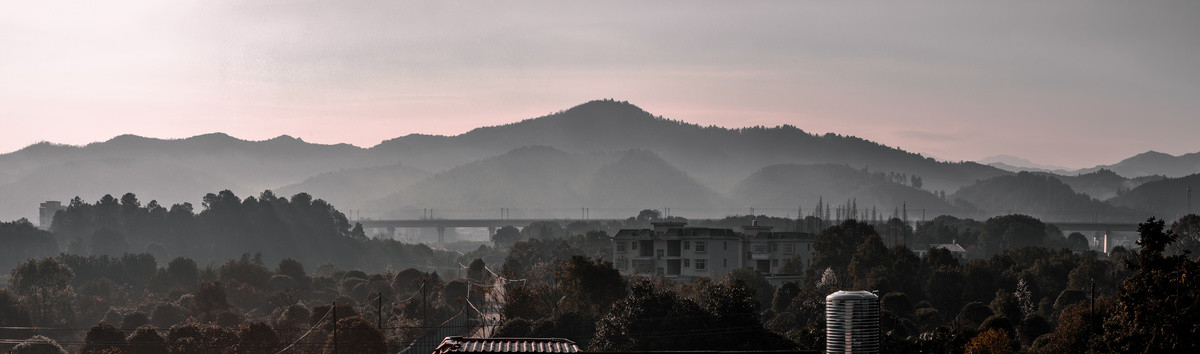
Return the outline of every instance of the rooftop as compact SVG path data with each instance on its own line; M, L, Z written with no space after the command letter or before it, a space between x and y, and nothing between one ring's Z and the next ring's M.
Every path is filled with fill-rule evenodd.
M471 338L454 336L445 338L434 351L435 354L456 353L580 353L578 346L572 341L560 338Z

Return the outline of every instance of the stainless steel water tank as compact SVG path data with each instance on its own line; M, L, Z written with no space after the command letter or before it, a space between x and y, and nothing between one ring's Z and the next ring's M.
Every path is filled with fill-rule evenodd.
M826 353L879 353L881 344L879 296L867 291L840 291L826 296Z

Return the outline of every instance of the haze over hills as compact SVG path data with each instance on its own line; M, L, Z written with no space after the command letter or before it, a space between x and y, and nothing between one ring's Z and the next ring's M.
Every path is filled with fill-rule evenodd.
M1178 156L1153 151L1149 151L1126 159L1111 165L1104 165L1079 171L1084 173L1102 169L1109 169L1122 176L1130 178L1157 175L1175 178L1200 173L1200 153L1191 153Z
M365 148L344 144L314 144L287 136L261 141L247 141L216 133L172 140L123 135L107 141L77 147L42 143L0 156L0 219L34 218L39 201L68 200L76 195L92 201L105 194L136 193L144 202L155 198L164 204L191 202L198 205L202 194L227 189L243 195L253 195L270 188L283 197L303 191L328 200L341 209L399 210L408 208L479 209L493 215L492 208L569 209L572 218L580 207L594 208L593 217L607 209L672 207L675 211L759 208L812 208L818 196L833 204L856 198L860 205L887 208L906 203L912 208L955 209L938 195L953 194L962 187L1013 174L1009 171L973 162L948 163L859 138L834 134L814 135L792 126L740 128L705 127L657 117L627 102L604 100L588 102L557 113L500 126L482 127L457 136L408 135ZM1147 179L1130 180L1124 171L1176 174L1197 170L1199 154L1179 156L1143 154L1114 165L1111 172L1099 169L1079 176L1053 176L1075 190L1104 200ZM923 181L919 188L874 177L876 173L915 176ZM1011 201L1014 207L1039 203ZM1026 188L1021 185L1000 184L1009 188Z
M810 165L780 164L763 168L739 183L732 193L741 205L765 208L802 208L809 211L803 213L807 216L819 200L827 204L839 205L847 201L855 201L862 211L874 207L889 217L895 209L906 205L910 210L925 209L933 211L950 211L952 207L938 196L926 190L895 182L883 173L872 173L843 165L823 164Z
M479 128L456 137L408 136L387 141L371 149L371 153L405 157L405 162L427 170L436 171L528 145L550 146L572 153L634 149L647 149L689 173L700 182L718 190L727 190L751 173L765 166L782 163L835 163L922 176L929 189L951 191L974 180L1003 175L1005 171L971 162L959 163L944 163L912 153L854 137L831 134L813 135L791 126L732 129L700 126L656 117L629 103L612 101L592 101L558 113L501 126Z
M977 161L982 164L993 166L1010 172L1033 171L1064 173L1069 173L1070 169L1065 167L1059 166L1038 164L1026 159L1010 155L1001 154L988 157Z
M1136 221L1144 214L1110 205L1084 194L1075 192L1071 187L1052 175L1023 172L1014 175L997 177L979 182L961 189L952 195L952 199L960 199L979 208L979 218L1016 213L1026 214L1046 220L1079 220Z
M344 208L356 208L363 205L367 202L379 198L381 193L387 194L404 189L419 181L432 175L432 173L402 164L393 164L389 165L344 169L320 174L306 179L302 182L281 187L275 190L278 195L289 196L302 192L317 196L335 205Z
M1200 174L1194 174L1186 176L1149 181L1140 185L1109 200L1109 204L1130 208L1150 211L1154 215L1169 222L1189 213L1196 213L1196 207L1200 205ZM1189 188L1193 194L1189 209L1188 192Z

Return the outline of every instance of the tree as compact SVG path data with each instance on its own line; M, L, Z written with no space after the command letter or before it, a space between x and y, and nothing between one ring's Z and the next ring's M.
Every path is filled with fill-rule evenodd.
M779 274L803 274L805 269L804 258L800 255L795 255L786 259L785 259L779 269Z
M848 270L855 283L855 288L862 289L877 289L876 285L881 281L886 281L887 269L892 263L887 249L878 235L870 235L862 244L857 246L854 253L851 258Z
M816 237L813 244L813 254L806 278L813 280L821 279L821 274L828 268L832 268L836 274L847 274L847 266L858 246L862 244L870 235L878 235L871 225L853 220L847 220L842 223L823 230Z
M662 214L659 210L649 209L644 209L638 213L635 219L640 222L645 222L656 221L662 219Z
M50 232L39 229L25 218L12 222L0 222L0 244L5 246L0 248L0 264L7 268L15 265L19 262L29 258L52 256L58 252L58 244L55 239L55 235Z
M455 308L467 306L468 285L466 282L459 280L455 280L446 284L442 290L442 299L445 304Z
M987 354L1010 353L1014 352L1011 340L1007 332L1000 329L991 329L981 333L970 340L965 347L965 353L972 354Z
M283 258L278 264L275 272L280 275L288 276L294 279L308 278L302 263L291 258Z
M1171 233L1177 236L1177 240L1168 247L1165 251L1168 255L1190 255L1191 259L1195 260L1197 256L1200 256L1200 217L1195 214L1188 214L1172 224L1170 230Z
M794 282L789 281L782 284L775 292L772 301L772 310L776 313L783 313L801 291L801 288Z
M382 332L381 332L361 317L356 316L341 319L337 323L338 329L336 332L337 338L334 337L334 333L330 333L327 343L329 348L334 348L333 344L336 340L338 352L363 353L369 354L374 353L382 354L388 352L388 347L387 342Z
M199 270L195 261L191 259L182 257L178 257L168 262L167 271L176 285L186 289L194 288L199 283Z
M477 258L468 265L467 274L467 278L473 281L480 282L484 282L489 278L487 272L486 266L484 262L480 259Z
M884 295L880 301L880 306L882 310L889 311L901 318L911 318L914 314L914 308L909 298L905 293L891 292Z
M237 333L238 343L235 348L235 352L242 353L274 353L281 348L281 342L277 332L264 322L254 322L241 328Z
M1042 246L1046 239L1046 225L1037 219L1026 215L1015 214L990 218L984 223L982 233L979 237L979 243L987 254L995 254L1003 250L1028 246Z
M157 305L151 313L150 322L154 327L161 328L169 328L177 324L184 322L189 316L187 309L175 303L169 302L165 302Z
M753 290L755 305L759 308L768 308L774 295L775 289L765 277L760 273L754 270L747 268L734 268L725 273L722 283L727 286L735 286L739 284Z
M566 236L566 231L557 222L551 221L535 221L530 224L521 230L522 237L525 239L548 239L561 238Z
M119 352L123 352L127 350L127 341L122 331L105 322L101 322L90 329L86 335L84 344L81 349L82 353L104 352L110 350L115 350Z
M91 254L96 255L100 255L119 256L128 250L129 246L125 235L118 231L106 228L102 228L92 233L91 244Z
M164 338L158 334L154 328L149 326L138 326L135 331L128 339L128 348L127 353L134 354L167 354L169 349Z
M36 335L23 341L7 352L11 354L67 354L67 351L61 347L58 343L51 339L41 335Z
M520 230L512 226L505 226L496 230L495 236L493 234L492 240L496 248L507 248L520 241L521 241L522 235Z
M71 268L55 259L47 257L40 260L29 259L11 270L8 287L35 311L35 323L47 324L54 318L62 320L68 319L70 313L69 308L74 292L71 281L74 277L74 273Z
M651 282L643 280L633 285L625 298L615 303L611 311L599 321L592 347L597 351L712 350L774 350L794 349L795 344L764 329L761 325L756 314L758 308L755 301L751 299L752 289L740 284L727 285L714 283L703 295L701 303L680 296L675 292L657 288ZM692 334L686 336L678 333Z
M1077 232L1073 232L1067 236L1067 242L1070 249L1074 251L1083 251L1088 249L1088 241L1085 235L1081 233Z
M583 313L598 316L605 314L614 302L625 297L626 293L625 281L617 270L613 267L612 263L599 260L594 261L582 255L575 255L566 261L557 278L559 288L563 293L565 302L570 308L574 308Z
M1033 349L1039 352L1054 353L1083 352L1110 352L1116 348L1107 348L1104 342L1104 333L1100 325L1105 315L1113 312L1117 304L1112 298L1098 298L1093 306L1090 302L1079 303L1068 307L1062 311L1057 320L1057 327L1053 332L1041 336L1034 341ZM1146 350L1134 350L1138 352L1143 352Z
M1105 338L1109 348L1118 351L1160 352L1177 351L1196 351L1200 346L1200 326L1195 326L1196 318L1200 318L1200 282L1195 280L1196 274L1200 274L1200 262L1190 260L1181 255L1165 256L1163 251L1178 238L1171 230L1163 232L1165 222L1152 218L1138 226L1140 237L1138 244L1143 248L1137 252L1137 263L1130 266L1138 272L1125 281L1117 295L1118 302L1114 316L1109 318L1105 328L1112 328Z
M149 324L150 320L148 316L144 313L136 311L132 311L124 315L120 323L120 328L129 329L135 329Z
M202 282L193 294L194 296L192 312L206 319L211 320L215 319L218 314L226 311L230 308L225 289L221 282L217 281L215 282Z

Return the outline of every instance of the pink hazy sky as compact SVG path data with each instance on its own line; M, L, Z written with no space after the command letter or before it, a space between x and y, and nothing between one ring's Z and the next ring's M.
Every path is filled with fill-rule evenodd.
M0 153L41 141L82 145L126 133L161 138L178 138L217 131L254 141L286 134L321 143L349 143L366 147L409 133L458 134L479 126L502 124L554 112L595 98L628 100L654 114L698 124L732 127L791 124L811 132L853 135L949 160L973 160L1006 153L1046 164L1080 167L1112 162L1150 149L1175 154L1200 151L1194 136L1200 122L1200 2L1054 2L1050 4L997 2L641 2L242 1L115 1L93 2L23 1L4 3L0 18Z

